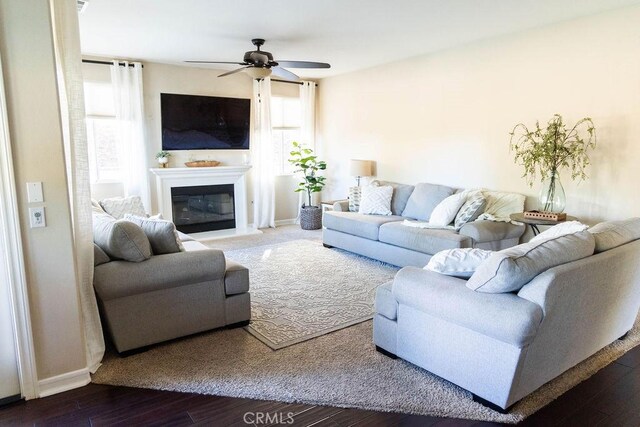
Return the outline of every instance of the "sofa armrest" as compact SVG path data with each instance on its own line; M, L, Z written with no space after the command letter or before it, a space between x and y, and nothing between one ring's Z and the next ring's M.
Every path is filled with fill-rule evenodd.
M543 318L543 312L538 305L510 293L498 294L489 294L472 291L465 286L466 281L415 267L405 267L398 272L395 278L392 290L393 295L400 305L405 305L430 315L469 329L520 348L526 346L534 337ZM402 311L400 307L399 320L402 316Z
M515 238L520 238L525 232L525 225L516 225L509 223L484 220L474 221L463 225L459 232L461 234L470 237L476 242L483 243Z
M94 288L100 299L104 301L153 291L219 279L223 279L225 275L226 261L222 251L214 249L192 252L182 252L153 256L148 260L138 263L123 261L114 261L94 267Z
M348 212L349 210L349 202L348 200L344 200L342 201L338 201L333 204L333 210L335 211L344 212Z

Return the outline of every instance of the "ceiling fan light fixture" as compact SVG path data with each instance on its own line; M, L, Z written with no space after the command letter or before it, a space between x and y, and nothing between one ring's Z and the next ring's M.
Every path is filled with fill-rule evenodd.
M273 71L269 68L255 67L249 67L251 68L246 68L244 71L250 76L254 79L262 79L267 77L271 75Z

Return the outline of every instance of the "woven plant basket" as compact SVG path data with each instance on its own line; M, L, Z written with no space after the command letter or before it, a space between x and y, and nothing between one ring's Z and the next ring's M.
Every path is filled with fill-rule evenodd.
M322 228L322 211L320 207L314 206L302 206L300 213L300 225L303 230L316 230Z

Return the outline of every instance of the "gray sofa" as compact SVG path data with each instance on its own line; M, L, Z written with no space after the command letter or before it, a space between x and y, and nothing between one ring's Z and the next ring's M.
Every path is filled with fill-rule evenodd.
M100 246L94 245L95 260L94 275L94 286L103 322L111 337L117 351L121 353L180 337L216 328L247 325L250 317L249 271L244 267L226 259L222 251L209 248L183 234L178 234L185 251L153 255L139 262L110 258ZM96 239L98 221L94 212L94 239ZM105 214L97 213L104 219Z
M378 349L389 355L396 355L472 392L477 400L492 407L503 410L627 333L634 325L640 305L640 218L614 223L603 223L583 233L592 235L591 254L595 245L595 254L552 267L540 273L516 292L485 293L470 289L465 280L413 267L406 267L399 271L393 282L381 286L377 291L374 324L374 341ZM550 256L546 256L540 261L549 262Z
M524 225L515 225L505 222L483 221L475 221L467 223L458 231L443 229L427 229L410 227L403 225L404 219L425 219L408 216L405 209L415 187L408 185L381 181L379 185L390 185L394 188L391 206L392 215L367 215L349 211L348 201L335 203L332 211L326 211L323 220L323 244L327 247L336 247L398 266L425 266L434 253L447 249L471 247L494 250L499 250L517 245L525 230ZM432 186L438 190L430 193L428 197L420 201L421 212L429 213L443 199L448 195L452 194L457 190L445 186L429 184L421 184Z

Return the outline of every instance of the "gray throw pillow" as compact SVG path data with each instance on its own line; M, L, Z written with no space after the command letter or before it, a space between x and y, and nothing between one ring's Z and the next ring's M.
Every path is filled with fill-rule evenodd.
M392 215L401 215L404 210L409 199L415 187L411 185L402 184L393 182L383 181L377 181L377 180L371 183L373 184L374 182L381 186L391 186L393 189L393 194L391 203L391 207Z
M493 293L503 293L517 291L541 273L553 267L587 257L594 253L595 243L593 236L587 231L581 231L576 233L552 238L534 243L526 243L494 253L478 267L467 283L467 287L478 292Z
M434 208L446 198L456 192L453 188L441 185L425 183L418 183L415 187L408 200L406 206L402 212L402 216L424 221L428 221Z
M483 213L487 203L486 198L479 192L471 196L470 196L458 212L455 218L454 223L455 230L459 231L464 224L474 221Z
M181 242L175 226L172 222L160 219L152 219L126 214L124 218L140 226L148 238L154 255L166 254L180 252L185 250Z
M140 262L148 259L152 256L151 247L149 241L143 230L138 225L126 220L116 220L112 217L106 214L93 214L93 225L94 243L98 245L110 258L122 259L133 262Z
M600 223L592 227L588 231L595 237L595 252L598 253L606 251L640 238L640 218L630 218L630 219L619 221L612 221Z

